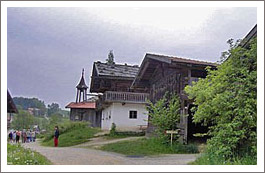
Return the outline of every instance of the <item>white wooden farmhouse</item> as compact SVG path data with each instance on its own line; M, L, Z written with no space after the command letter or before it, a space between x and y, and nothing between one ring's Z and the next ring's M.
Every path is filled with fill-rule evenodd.
M147 126L148 122L148 112L145 107L147 99L149 94L142 92L137 92L137 90L130 90L130 87L134 79L138 72L139 67L135 65L133 66L125 64L115 64L114 58L109 57L108 62L104 63L100 62L101 61L94 62L91 80L90 89L90 93L100 93L99 98L96 103L96 108L99 113L101 113L101 130L110 130L113 122L115 124L117 130L122 131L138 131Z

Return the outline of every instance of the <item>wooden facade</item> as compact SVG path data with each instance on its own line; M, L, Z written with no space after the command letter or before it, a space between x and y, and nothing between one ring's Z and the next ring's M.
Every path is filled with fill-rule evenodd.
M173 93L177 94L180 98L181 106L181 114L183 115L188 114L188 108L191 107L193 101L188 99L187 95L183 92L186 85L192 85L192 81L197 81L201 78L206 77L207 73L205 69L208 66L215 68L217 64L213 63L187 59L169 56L160 55L152 54L146 54L142 63L138 74L132 84L131 89L136 89L144 91L149 93L151 97L149 97L152 102L156 102L164 96L166 92ZM183 116L179 125L184 142L187 142L188 130L188 120L187 116ZM147 132L152 133L155 127L149 122Z
M97 110L100 111L105 108L109 106L112 102L131 103L145 103L149 97L149 93L143 93L141 89L135 88L137 89L130 89L131 85L135 78L140 68L136 65L119 64L115 64L103 63L98 61L93 63L93 69L91 79L90 92L103 93L98 96L99 98L97 101Z
M92 127L101 127L101 116L99 115L98 114L95 109L79 108L71 108L70 113L70 120L73 121L86 121L90 122Z

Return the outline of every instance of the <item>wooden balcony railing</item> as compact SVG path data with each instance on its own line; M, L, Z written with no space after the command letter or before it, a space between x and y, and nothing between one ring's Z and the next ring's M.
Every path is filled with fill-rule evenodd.
M147 93L142 93L126 92L107 91L104 94L104 101L107 102L119 102L136 103L146 103L148 98L149 98L149 94Z

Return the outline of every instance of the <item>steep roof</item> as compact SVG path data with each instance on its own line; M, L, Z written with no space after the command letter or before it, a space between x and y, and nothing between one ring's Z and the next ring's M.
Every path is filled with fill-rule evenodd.
M193 64L204 65L215 66L219 64L211 62L206 61L196 60L195 59L183 58L175 56L164 55L151 53L146 53L145 57L156 60L163 62L170 63L174 62L185 63Z
M136 76L139 69L139 67L135 65L133 66L125 64L113 64L103 63L98 61L94 63L94 66L99 77L100 76L118 77L133 78Z
M78 103L72 102L68 104L65 108L69 108L82 109L95 109L96 107L96 103L94 102L80 102Z
M84 77L84 68L82 71L82 76L79 83L76 87L78 89L87 89L88 88L85 82Z
M219 64L216 63L198 60L186 58L182 58L175 56L163 55L151 53L146 53L146 54L142 62L139 70L131 86L131 88L133 88L144 78L146 79L144 80L149 80L150 77L154 70L155 70L156 66L155 64L159 63L176 64L187 66L188 65L203 67L212 66L210 67L215 67Z
M7 112L10 113L18 113L18 111L16 107L10 94L8 90L7 91Z

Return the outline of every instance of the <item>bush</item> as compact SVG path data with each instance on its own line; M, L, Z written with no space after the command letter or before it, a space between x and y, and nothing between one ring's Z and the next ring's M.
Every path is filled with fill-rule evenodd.
M114 123L112 123L111 129L109 135L111 136L115 136L116 132L116 124Z
M180 103L179 98L178 96L174 94L169 98L168 93L166 93L163 98L159 100L154 104L149 101L149 103L147 107L148 112L149 110L150 122L156 127L155 132L156 134L159 138L163 139L168 142L170 139L169 135L165 135L165 131L168 130L176 130L177 128L177 123L179 123L180 119ZM175 140L177 140L175 134Z
M257 148L257 69L257 44L256 39L251 40L250 49L246 49L241 47L235 47L231 46L232 49L229 51L230 57L219 66L217 70L212 70L208 69L208 74L206 78L200 80L192 86L188 86L184 89L188 94L190 99L194 99L196 104L198 106L193 118L195 123L202 123L210 126L208 134L212 137L207 142L207 158L211 160L212 156L221 160L228 161L248 155L256 158Z

